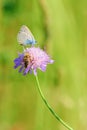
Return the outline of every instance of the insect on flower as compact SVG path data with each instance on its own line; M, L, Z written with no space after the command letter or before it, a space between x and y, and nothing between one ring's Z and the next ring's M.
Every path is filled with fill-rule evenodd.
M29 63L32 61L30 56L28 52L27 51L24 55L23 61L24 63L24 67L27 68Z
M18 56L19 57L14 60L15 66L14 67L15 69L20 66L19 72L22 72L22 70L24 75L26 75L29 71L31 74L33 70L35 76L37 73L37 69L39 69L43 71L44 72L46 70L47 64L52 64L54 61L45 53L47 52L45 52L41 49L38 47L39 48L33 47L29 48L26 48L23 52L23 53Z
M17 40L21 46L22 45L25 46L30 44L31 45L37 44L36 43L36 41L33 35L27 26L23 25L21 26L23 27L21 27L19 32L17 36Z

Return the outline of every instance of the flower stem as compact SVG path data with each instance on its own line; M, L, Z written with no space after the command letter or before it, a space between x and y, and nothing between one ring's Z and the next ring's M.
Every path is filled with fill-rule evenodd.
M48 103L43 94L41 90L38 78L37 74L35 77L36 77L37 85L38 90L42 99L49 110L56 119L64 126L69 130L73 130L73 128L72 128L65 123L54 111Z

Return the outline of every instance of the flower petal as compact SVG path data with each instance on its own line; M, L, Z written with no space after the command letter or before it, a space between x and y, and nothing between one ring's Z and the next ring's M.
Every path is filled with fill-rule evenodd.
M23 69L25 67L22 65L19 70L20 73Z
M27 65L29 66L24 70L24 75L26 75L29 71L31 67L31 65Z
M40 68L42 71L46 71L46 65L41 65Z
M35 76L36 74L37 76L37 72L35 68L33 71Z

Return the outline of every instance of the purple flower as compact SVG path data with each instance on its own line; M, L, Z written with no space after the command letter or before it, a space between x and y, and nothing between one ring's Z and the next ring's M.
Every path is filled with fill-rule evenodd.
M24 50L23 54L19 54L19 57L14 60L15 65L14 68L18 68L16 67L20 66L19 72L22 72L22 70L24 75L25 75L29 72L32 73L32 70L36 76L37 72L37 68L42 70L43 71L47 70L46 69L47 64L52 64L54 62L44 51L39 48L33 47L29 48L28 48Z

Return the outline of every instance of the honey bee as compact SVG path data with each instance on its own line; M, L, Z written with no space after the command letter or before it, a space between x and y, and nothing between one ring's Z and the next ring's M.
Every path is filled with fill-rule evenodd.
M30 62L30 57L28 52L26 53L25 53L23 61L24 61L24 65L26 69L29 64Z

